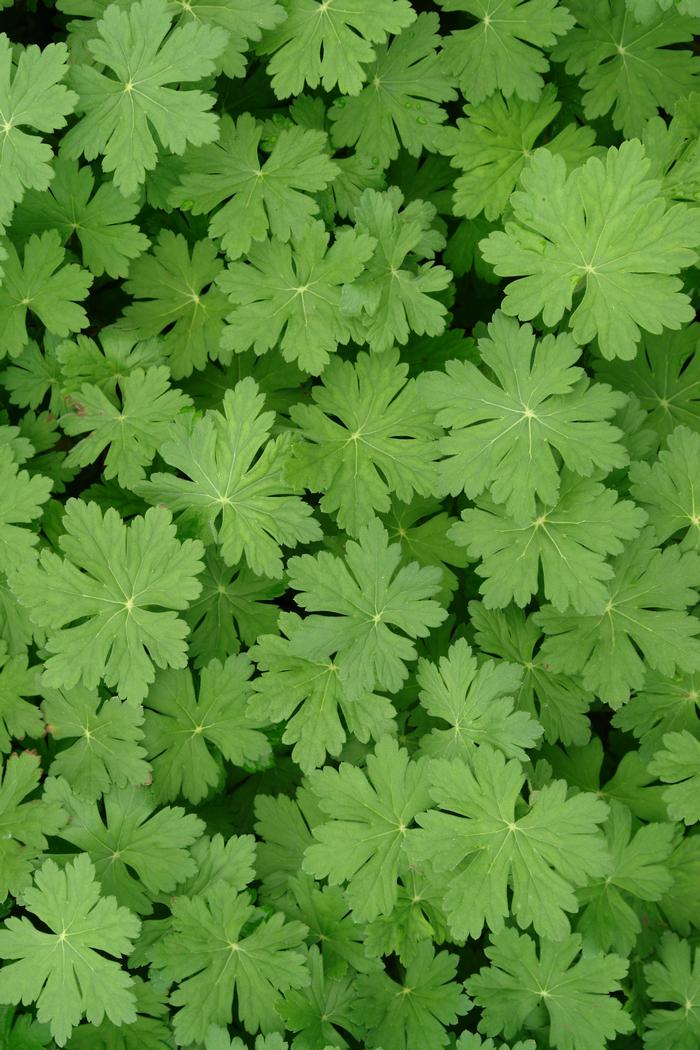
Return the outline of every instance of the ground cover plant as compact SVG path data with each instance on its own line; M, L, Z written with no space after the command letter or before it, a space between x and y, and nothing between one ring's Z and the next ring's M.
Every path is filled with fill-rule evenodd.
M0 1050L176 1050L699 1050L700 1014L700 326L695 320L700 269L700 0L280 0L0 0Z

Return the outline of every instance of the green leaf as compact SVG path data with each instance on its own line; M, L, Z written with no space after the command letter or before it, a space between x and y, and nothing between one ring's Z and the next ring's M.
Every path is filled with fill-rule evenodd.
M548 71L549 63L541 49L550 49L575 23L566 6L559 6L558 0L439 0L440 5L446 12L463 11L475 22L470 28L453 31L443 46L447 67L457 76L461 91L470 102L479 103L499 89L507 98L515 94L524 99L538 100L544 84L542 74Z
M183 616L191 628L190 655L195 667L201 668L212 659L223 661L229 656L239 651L241 642L251 646L261 635L275 633L279 612L278 606L272 601L284 593L284 582L256 576L244 564L235 569L228 568L213 548L207 548L204 560L204 571L199 578L202 588L201 595L192 602Z
M101 183L93 195L95 180L89 166L79 167L78 163L59 156L55 161L53 181L45 192L29 191L15 212L12 225L13 240L23 242L31 235L50 229L58 231L64 246L74 234L80 245L85 266L97 277L105 273L112 277L126 277L131 261L149 248L150 241L131 220L137 216L140 204L135 196L127 199L109 182Z
M521 188L510 197L514 218L479 244L483 255L498 275L519 278L507 286L502 309L526 322L541 315L545 326L555 325L571 310L567 322L576 341L582 345L597 339L603 357L634 358L642 329L658 335L665 328L678 329L695 315L677 275L681 269L694 264L700 239L700 213L680 203L668 209L657 181L648 177L649 162L639 141L633 140L609 149L604 161L594 157L568 175L564 159L543 149L536 152L521 177Z
M184 25L190 22L218 27L226 31L228 39L222 54L218 57L217 66L229 78L241 77L245 74L247 53L251 43L260 41L263 31L273 29L286 18L285 9L274 0L190 0L185 4L177 3L177 24Z
M612 111L613 126L629 138L640 135L645 119L656 115L660 108L672 114L677 100L700 87L700 63L689 48L671 46L691 42L696 28L692 20L676 12L658 13L643 26L628 17L628 4L623 0L567 0L567 5L578 24L554 50L551 58L558 62L566 62L566 72L580 77L580 86L583 91L583 108L587 120L594 120Z
M386 514L391 508L390 493L407 503L416 492L427 497L433 490L440 429L433 423L433 414L425 403L416 380L407 378L408 367L399 361L399 352L391 350L381 354L358 353L354 362L334 359L325 370L322 383L313 387L311 393L314 404L297 404L289 412L302 438L294 447L290 473L310 490L321 493L321 510L336 516L339 526L354 537L378 512Z
M536 746L544 730L525 711L514 711L514 697L520 689L523 671L515 664L486 660L479 667L471 649L464 639L458 639L436 665L420 658L416 676L421 704L430 717L448 723L449 729L433 729L420 739L421 752L436 758L458 758L467 760L479 745L488 744L510 758L527 759L527 749Z
M150 766L145 760L147 751L141 746L143 713L139 707L127 704L114 697L101 701L97 693L77 685L66 691L43 688L43 710L48 733L56 741L72 741L55 755L49 770L51 776L63 776L77 796L93 801L108 791L111 785L120 787L143 785L150 780Z
M528 524L537 517L537 499L551 507L558 501L560 486L559 454L568 470L589 478L597 468L608 471L627 462L627 454L619 442L621 432L607 421L624 404L623 396L602 384L590 384L583 370L575 364L582 353L567 333L536 340L532 329L498 312L488 327L488 338L481 338L478 344L481 357L494 379L469 361L449 361L444 372L424 372L420 385L426 401L437 412L436 421L452 431L440 444L447 457L439 466L440 488L455 495L463 491L472 499L488 488L495 503L504 503L506 511L521 524Z
M444 331L446 307L430 293L443 291L450 284L451 272L444 267L429 261L444 244L443 236L431 229L435 214L434 206L422 200L411 201L402 208L403 196L396 186L382 193L369 189L364 191L355 210L356 227L360 232L373 238L378 246L358 280L344 286L341 296L341 311L354 321L353 337L356 342L369 344L371 351L380 352L388 350L396 343L405 344L411 332L421 335L438 336Z
M370 1034L366 1046L386 1050L411 1050L415 1047L441 1048L448 1045L449 1037L445 1028L458 1022L459 1017L469 1011L470 1003L455 979L458 960L457 956L444 952L435 953L432 946L424 940L416 949L407 966L402 980L397 982L384 974L359 979L355 1016L368 1025Z
M265 399L252 378L246 377L225 393L223 413L211 410L191 425L181 422L172 424L169 437L159 449L162 459L184 477L171 473L153 473L149 480L136 486L135 491L154 504L166 505L206 543L216 543L226 564L234 567L243 557L254 574L278 578L282 576L282 545L291 547L321 538L321 531L310 506L299 499L297 487L285 479L290 454L291 434L270 438L275 413L262 411Z
M334 654L339 676L353 694L380 688L388 692L396 692L408 675L406 661L415 659L416 651L412 639L425 637L446 618L446 611L432 598L440 589L440 570L412 562L399 568L401 552L397 544L389 545L387 532L376 518L359 530L359 541L348 540L344 560L326 552L290 558L288 565L289 584L298 593L294 599L304 610L329 614L306 616L295 634L291 649L296 654L314 662Z
M145 467L149 466L160 447L168 439L171 423L192 403L188 396L170 387L170 372L166 366L144 369L138 368L119 380L121 404L115 404L96 386L85 384L70 395L70 411L62 416L60 422L65 433L74 436L87 433L87 437L74 444L65 461L66 466L83 468L92 463L107 449L104 461L103 477L108 480L114 478L125 488L132 488L145 478Z
M470 556L482 558L475 572L486 580L479 588L487 608L503 608L513 601L524 607L539 590L541 573L545 596L558 611L601 612L609 595L605 583L615 575L606 557L623 553L625 541L636 538L646 521L646 514L629 501L618 501L616 492L596 482L578 478L565 469L561 471L559 498L555 505L538 505L535 518L524 525L506 513L501 506L484 497L476 501L476 508L462 511L462 520L451 528L450 539L467 548Z
M608 585L608 598L602 610L591 616L570 611L561 614L551 606L543 606L534 617L547 636L541 651L542 657L557 672L581 674L585 688L595 692L615 709L626 702L631 692L644 686L647 668L671 677L677 670L691 672L700 670L700 620L686 613L686 607L695 604L700 584L700 562L695 552L682 553L676 544L659 551L652 529L647 528L614 562L614 577Z
M607 873L609 864L603 838L598 828L607 818L608 807L592 794L580 793L567 798L567 782L558 780L531 794L527 810L519 800L526 776L518 760L507 761L502 753L484 744L470 756L469 764L459 760L434 760L428 773L430 792L439 809L417 816L421 828L410 835L408 846L410 856L418 861L429 861L436 870L452 872L443 905L455 940L480 936L484 925L497 934L510 913L522 929L532 925L541 936L560 941L570 932L568 915L580 908L574 891L593 877Z
M688 731L695 736L700 736L700 675L680 675L672 679L649 670L643 687L614 715L612 723L615 727L631 733L639 740L639 756L645 762L662 746L664 733Z
M301 236L311 220L319 211L318 203L311 194L324 189L336 177L338 169L326 153L327 139L325 132L292 127L282 129L264 161L259 158L259 146L263 127L247 112L234 121L226 116L221 120L221 132L218 143L188 154L186 170L180 177L180 184L171 195L172 205L182 206L184 201L192 201L189 210L196 215L214 212L209 224L209 237L221 240L222 250L233 260L248 252L253 242L264 240L268 232L277 240L287 242L291 235Z
M655 753L651 761L646 764L649 772L665 783L673 785L664 791L663 797L668 807L669 816L673 820L682 820L688 825L700 821L700 741L686 730L679 732L666 733L663 737L663 748Z
M644 1035L645 1050L664 1050L671 1046L676 1050L695 1050L700 1039L700 1008L697 1003L700 996L700 956L696 951L691 963L691 945L671 933L664 933L659 948L659 958L645 964L644 973L648 987L648 995L654 1003L675 1004L676 1010L668 1007L653 1009L645 1018L646 1031Z
M640 462L632 464L630 470L631 494L648 511L650 520L660 544L674 536L683 550L700 550L700 493L696 498L696 486L700 470L700 434L680 425L670 433L666 441L667 448L660 452L655 462Z
M195 874L196 868L188 849L204 831L204 824L200 819L178 807L162 807L156 811L157 798L145 787L112 788L104 797L104 817L97 802L90 802L75 795L65 780L52 778L46 782L46 798L60 805L69 816L69 824L59 832L61 837L89 857L104 892L113 896L132 911L147 914L153 910L153 898L160 893L173 891L178 883Z
M642 931L643 916L638 915L641 909L637 902L660 901L672 885L674 879L667 866L672 849L675 830L672 824L647 824L633 830L631 811L625 806L615 802L610 805L610 814L605 828L612 865L605 879L595 880L579 891L579 897L584 906L577 928L587 945L600 952L612 949L626 957L633 952L637 938Z
M188 143L198 146L216 139L219 121L210 111L215 98L198 90L182 90L181 84L198 80L212 72L229 39L225 31L193 20L171 30L172 20L166 0L137 0L125 10L112 3L96 25L97 35L86 43L95 64L112 72L111 77L91 66L80 64L72 68L70 82L79 94L78 108L84 115L62 140L67 157L83 156L90 161L101 155L103 171L114 173L114 186L127 197L145 181L146 172L155 168L158 157L157 140L170 153L183 154ZM178 84L178 90L164 85Z
M448 116L440 103L456 99L451 80L442 66L436 48L440 46L439 21L436 13L419 14L411 28L405 29L388 44L377 48L375 60L366 73L367 83L356 97L342 95L328 110L332 126L331 136L336 147L352 147L373 158L384 167L399 154L400 145L412 156L418 156L425 150L435 151L440 126Z
M173 901L172 930L156 948L155 965L167 980L179 982L170 999L171 1005L182 1008L175 1013L174 1024L177 1043L186 1045L204 1039L211 1024L226 1025L231 1022L235 993L238 1018L246 1031L274 1031L282 1026L274 1007L282 991L309 985L309 975L300 949L307 929L299 922L286 922L280 912L267 919L250 903L247 894L234 895L224 883L218 883L203 895L193 898L179 897Z
M96 1025L106 1016L117 1025L134 1023L136 1016L132 979L116 960L128 953L139 931L140 923L126 908L118 907L114 898L101 896L93 865L86 855L80 855L62 871L52 860L47 860L36 874L34 886L24 892L25 909L41 922L43 929L38 929L28 917L9 917L0 933L0 952L5 962L0 974L0 1003L38 1003L38 1020L50 1023L51 1032L58 1046L62 1047L83 1016Z
M52 480L40 474L31 475L25 470L20 470L10 447L6 445L0 447L0 483L3 493L3 500L0 509L0 570L7 573L26 564L32 564L36 559L35 547L38 541L38 535L23 526L30 525L43 514L43 505L48 501L53 485Z
M25 246L22 262L12 245L8 244L3 279L0 285L0 338L2 342L1 356L17 357L29 341L27 329L27 313L34 314L50 333L64 337L85 327L88 322L86 312L79 303L87 296L93 277L74 263L64 264L65 252L61 245L59 234L52 230L38 235L32 235Z
M483 212L490 221L502 215L534 148L561 109L553 85L547 85L538 101L526 101L514 96L505 99L499 92L477 105L467 105L464 109L467 119L457 119L457 128L449 128L438 138L441 151L452 157L451 164L463 172L454 182L454 214L474 218ZM594 151L594 133L592 129L569 124L545 143L552 153L562 155L570 168L583 163Z
M349 322L339 311L342 285L355 279L372 253L375 242L371 237L343 227L336 230L333 244L329 247L330 236L321 222L313 221L287 243L271 238L252 246L245 261L233 262L217 278L217 283L234 307L228 317L221 341L222 349L242 353L252 348L257 355L278 346L285 360L296 362L300 369L315 375L322 371L340 344L347 344L351 335Z
M581 937L572 935L557 943L543 940L538 957L534 940L509 928L492 937L491 946L485 949L491 964L466 981L467 992L484 1011L479 1029L488 1035L504 1034L507 1039L517 1035L533 1010L540 1005L546 1010L549 1022L549 1043L556 1050L605 1050L608 1040L633 1030L633 1022L613 993L620 991L620 981L627 972L627 962L616 955L584 955L577 958L581 949Z
M12 590L37 625L47 631L46 649L51 654L45 662L44 682L52 687L69 688L79 683L92 690L103 680L123 697L136 702L142 700L154 678L154 667L185 667L187 625L175 615L200 593L196 577L201 568L202 545L196 540L178 541L168 511L155 507L126 526L113 508L103 514L97 505L72 498L67 502L59 545L63 556L44 549L36 566L26 566L12 577Z
M39 759L36 754L26 752L19 755L12 755L3 762L3 776L0 790L0 900L4 901L10 893L15 896L23 894L37 860L48 847L47 836L56 835L66 822L66 816L59 805L43 797L28 799L38 788L41 775Z
M27 189L45 191L49 185L53 175L51 164L53 153L51 147L32 132L52 132L65 126L67 117L75 108L79 97L60 83L67 71L68 51L64 43L49 44L42 50L35 45L20 49L13 64L12 42L4 32L0 36L0 112L2 116L3 149L0 155L0 224L7 224L11 217L13 206L22 199Z
M397 898L397 880L400 866L405 863L406 834L415 816L431 804L427 789L425 761L411 762L406 751L386 736L377 744L374 754L367 757L367 772L348 763L341 763L338 771L328 766L309 775L308 782L321 810L329 819L313 827L314 842L304 852L303 869L317 878L328 877L330 886L347 883L347 898L352 908L355 921L368 921L382 914L390 914Z
M254 693L248 711L268 723L280 722L284 724L283 744L293 744L292 757L305 773L325 764L327 753L337 758L349 735L364 743L371 738L375 740L394 731L394 710L388 698L369 692L350 695L338 674L336 665L330 660L311 660L294 654L294 637L301 619L294 614L281 611L279 621L280 635L262 635L249 653L262 673L251 682Z
M310 983L308 988L288 990L282 1000L276 1007L285 1023L285 1028L295 1033L303 1033L295 1037L295 1045L307 1047L311 1050L323 1050L332 1042L345 1049L349 1045L339 1029L357 1037L361 1027L353 1021L353 1007L356 1003L356 988L352 978L329 979L324 970L324 960L316 946L309 949L308 960Z
M528 617L513 605L504 611L487 610L482 603L471 601L468 608L477 643L484 652L520 665L523 669L523 679L515 697L517 709L526 711L543 726L545 739L551 743L560 739L565 744L585 745L590 736L590 724L586 716L594 696L584 688L579 678L554 672L551 666L540 654L541 632L532 616Z
M214 244L207 240L197 240L191 249L183 236L166 229L161 231L152 253L143 255L132 263L124 289L135 298L126 308L117 324L134 341L162 334L163 340L159 360L147 363L160 363L165 352L173 379L189 377L194 369L203 369L209 358L220 359L219 344L228 307L226 298L213 282L223 268L223 261L218 258Z
M267 723L248 709L248 702L253 694L250 679L253 669L250 660L242 655L233 655L224 664L215 659L201 669L198 694L190 670L166 670L159 673L145 700L145 741L154 776L154 793L159 802L171 801L181 796L196 804L221 780L221 765L216 756L217 752L233 765L244 766L267 760L271 747L259 728Z
M383 44L389 34L396 34L414 21L416 15L408 0L346 0L341 7L309 0L283 0L288 17L279 27L265 34L258 50L263 54L273 54L266 67L278 99L300 94L305 84L314 89L320 84L326 92L337 86L342 95L357 95L367 75L361 66L375 59L375 44Z

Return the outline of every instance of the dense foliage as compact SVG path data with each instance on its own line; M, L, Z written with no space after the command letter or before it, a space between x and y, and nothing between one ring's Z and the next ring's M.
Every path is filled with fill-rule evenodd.
M700 0L55 0L0 0L0 485L0 1047L4 1050L353 1050L699 1050L700 1027L700 325L694 320L700 269Z

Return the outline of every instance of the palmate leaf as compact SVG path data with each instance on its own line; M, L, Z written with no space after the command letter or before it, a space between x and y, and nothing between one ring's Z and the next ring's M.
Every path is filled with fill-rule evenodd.
M439 489L456 495L463 491L472 499L488 488L495 503L505 503L505 510L519 522L527 525L537 517L537 499L551 506L557 502L561 482L557 452L569 470L587 478L598 468L606 471L626 463L628 454L619 443L621 432L608 421L624 403L623 396L602 384L591 385L577 363L582 353L567 333L536 340L530 325L521 326L498 311L488 327L488 336L479 340L480 357L489 370L487 374L470 361L449 361L444 372L425 372L418 382L427 404L436 411L436 422L452 431L440 443L446 457L438 466Z
M506 98L514 94L524 99L537 100L544 85L542 74L548 71L549 63L541 49L549 48L573 26L574 20L568 9L557 0L438 0L445 12L464 12L473 23L470 28L453 31L444 46L446 64L456 76L462 92L469 101L479 103L499 89Z
M644 968L648 994L653 1003L667 1004L654 1009L644 1018L647 1029L644 1039L645 1050L663 1050L671 1045L676 1050L693 1050L700 1038L700 1012L696 1001L700 992L700 957L687 941L682 940L672 933L666 932L661 940L659 958L648 963ZM676 1008L669 1008L671 1003Z
M44 680L50 686L69 688L81 681L88 688L95 688L101 680L115 688L120 696L138 702L144 697L154 677L154 666L185 666L187 625L176 616L201 590L196 578L201 568L202 545L196 540L178 541L168 511L155 507L126 526L113 508L103 514L97 504L70 499L63 520L65 531L58 541L62 556L44 549L36 566L26 566L12 576L13 591L37 625L47 631L46 647L51 654L45 663Z
M678 329L695 316L677 273L695 261L700 243L700 212L681 203L667 208L659 182L648 176L649 162L639 141L633 140L609 149L604 160L594 157L568 175L564 159L544 149L536 151L521 178L521 188L510 197L514 218L479 244L483 255L498 275L518 278L507 286L502 310L527 322L541 314L545 326L556 325L569 310L568 324L577 343L584 344L596 338L604 357L634 358L642 329L657 335L665 328Z
M215 659L201 669L197 697L190 669L164 671L158 674L145 700L145 742L153 769L154 793L159 802L174 800L181 796L197 804L221 778L220 764L215 756L217 752L234 765L243 766L264 761L270 754L270 744L260 729L267 722L249 709L248 702L252 695L251 678L253 667L248 657L239 654L228 658L224 664Z
M77 797L63 778L50 778L45 785L47 799L61 807L69 817L69 822L58 834L91 860L104 894L109 894L134 912L147 914L153 910L153 899L162 892L172 892L178 883L195 874L196 866L187 849L202 835L205 826L200 819L178 807L162 807L156 811L157 799L147 787L112 788L104 799L104 816L98 803Z
M356 921L370 920L380 915L390 913L397 899L399 869L406 861L407 834L416 814L430 806L426 760L413 761L391 738L385 737L377 744L374 754L367 758L367 772L348 763L342 763L338 771L328 766L309 775L309 785L326 820L312 827L314 842L304 852L303 869L317 878L328 877L331 886L347 882L347 895Z
M67 71L68 51L64 43L50 44L42 50L34 44L20 51L14 68L11 41L3 32L0 36L0 117L3 123L3 146L0 156L0 224L5 225L11 217L14 204L22 199L26 190L46 190L53 176L51 164L53 153L52 148L31 131L52 132L65 126L67 115L73 111L79 97L61 83Z
M518 801L525 777L521 764L484 743L469 756L469 761L437 759L430 764L427 775L429 791L438 809L416 816L420 829L409 833L407 844L409 856L417 862L429 861L438 872L452 872L443 903L452 934L457 940L480 935L485 924L494 932L502 930L509 913L523 930L531 925L543 937L559 941L571 930L567 913L577 912L579 905L574 891L594 876L607 874L609 861L599 826L609 814L606 804L590 793L568 795L565 781L553 781L535 794L527 809ZM513 895L508 903L509 886Z
M199 534L205 543L216 543L226 565L235 566L243 557L253 573L276 578L282 577L282 545L291 547L321 538L321 531L310 506L301 500L298 487L287 480L286 473L291 451L291 434L270 438L275 413L262 411L265 399L252 377L246 377L225 393L222 412L211 410L191 424L180 421L172 423L168 438L159 450L166 464L181 474L156 472L135 487L135 491L152 503L167 507Z
M64 691L43 687L43 710L47 733L56 741L73 741L55 755L49 771L52 776L63 776L78 796L90 800L96 800L113 785L121 787L144 784L149 780L151 771L146 760L146 752L141 743L143 739L143 711L137 706L124 703L114 696L102 702L96 692L77 685Z
M364 743L371 739L377 740L394 730L394 708L387 698L369 691L352 695L342 681L332 660L324 659L312 660L294 653L294 636L301 622L299 616L282 611L279 616L280 635L261 635L250 653L261 673L251 682L254 693L249 705L249 713L269 723L280 722L284 724L283 744L293 744L292 757L305 773L325 763L327 754L338 757L349 735Z
M307 928L297 921L287 922L279 911L268 918L251 904L248 894L235 894L221 881L203 894L192 898L180 897L173 901L172 929L155 949L154 966L167 980L179 982L170 999L171 1004L180 1008L175 1015L174 1026L178 1044L185 1045L205 1039L210 1024L227 1025L231 1021L235 993L238 1018L247 1031L271 1031L281 1026L274 1008L281 991L308 986L309 977L301 947Z
M263 54L273 54L267 66L273 88L279 98L300 94L305 84L312 88L321 84L326 92L337 85L342 94L357 95L367 75L361 65L371 62L376 54L373 44L384 43L389 34L396 34L414 21L416 15L408 0L344 0L340 6L332 1L321 3L316 0L285 0L286 20L276 29L264 34L258 50Z
M22 893L30 881L33 867L48 846L48 836L56 835L65 824L67 817L60 804L45 797L29 798L38 790L41 774L40 764L37 754L23 753L4 760L0 788L0 900L4 901L10 893L16 896Z
M215 140L218 132L217 118L210 112L215 98L197 90L176 90L167 84L197 81L211 73L229 38L222 28L190 21L171 30L172 20L166 0L138 0L125 10L112 3L96 26L97 35L86 44L95 64L107 69L110 74L80 63L71 70L71 84L79 95L78 108L84 115L62 140L68 158L83 155L90 161L101 155L103 170L114 173L114 185L126 196L132 194L156 165L158 154L156 139L170 152L182 155L188 143L199 145Z
M293 127L283 129L270 149L268 159L260 160L259 150L263 127L247 112L235 122L227 116L223 118L218 143L188 154L187 167L171 197L173 205L186 206L194 215L214 212L209 224L209 237L221 241L221 247L232 260L249 251L252 243L263 240L269 231L273 238L286 242L292 234L302 235L309 222L319 211L318 203L311 194L324 189L336 177L338 169L325 152L327 138L324 132Z
M607 584L608 596L604 609L590 616L569 611L560 613L551 606L544 605L534 617L547 636L541 651L542 657L555 671L581 674L585 688L595 692L615 709L627 701L632 690L643 688L647 668L672 676L677 671L695 672L700 669L700 619L687 613L685 608L696 603L700 581L700 560L695 552L682 553L677 545L658 550L653 530L647 528L614 562L614 578Z
M618 501L615 492L594 481L578 478L565 469L561 472L559 498L555 506L538 506L537 516L525 525L506 514L501 506L484 497L476 501L476 508L462 511L462 520L451 528L450 539L467 548L470 555L482 559L475 571L486 580L480 587L486 608L503 608L513 601L522 607L538 592L541 571L545 596L559 611L600 612L609 596L605 584L615 574L606 557L624 552L624 542L636 538L647 520L645 512L629 501Z
M291 652L310 660L325 659L334 654L339 675L352 695L379 688L392 693L397 691L409 674L405 661L415 659L416 651L412 639L425 637L446 618L446 611L432 598L440 591L441 577L439 569L411 562L400 567L401 551L397 544L389 544L386 531L376 518L360 529L358 541L348 540L344 560L326 552L292 557L288 563L289 583L298 593L295 599L298 605L309 612L326 614L306 616L295 633Z
M549 1020L549 1041L554 1050L601 1050L619 1033L628 1033L634 1028L632 1018L623 1010L621 1001L614 997L628 969L627 961L616 955L579 955L582 945L581 938L574 934L559 942L543 941L538 952L534 940L511 929L505 929L491 938L491 946L485 949L491 963L465 982L467 992L484 1011L478 1028L487 1035L503 1034L506 1038L514 1038L539 1004L543 1007Z
M97 1024L106 1016L117 1025L133 1023L136 1019L133 981L117 960L129 952L140 928L139 920L125 908L118 906L114 898L101 895L94 868L87 855L81 854L62 870L51 860L47 860L35 876L35 884L24 893L26 911L40 921L43 928L39 928L27 917L7 919L0 933L0 952L5 962L0 975L0 1003L37 1003L39 1020L48 1022L57 1045L61 1048L83 1016Z

